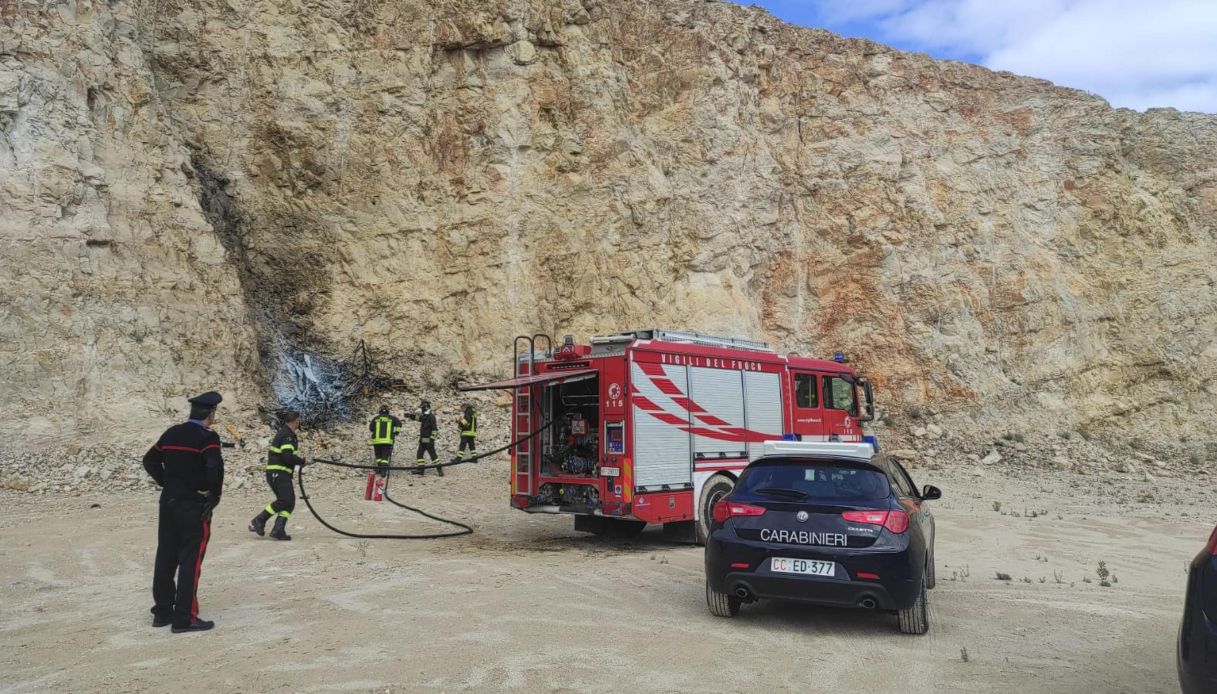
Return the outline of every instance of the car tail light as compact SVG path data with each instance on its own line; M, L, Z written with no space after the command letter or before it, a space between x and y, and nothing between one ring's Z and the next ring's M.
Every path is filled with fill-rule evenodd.
M902 534L908 530L910 522L909 516L907 512L900 510L889 511L888 517L884 525L886 529L895 534Z
M716 522L724 522L730 518L735 517L759 516L765 513L766 509L762 507L753 505L723 500L716 503L713 510L713 520Z
M844 519L848 521L868 524L883 525L887 519L888 511L847 511L842 514Z
M909 517L906 511L898 510L888 511L874 510L868 511L848 511L841 514L846 521L875 525L880 525L894 534L901 534L907 531L909 524Z
M1217 527L1216 526L1210 535L1205 550L1212 556L1217 556Z

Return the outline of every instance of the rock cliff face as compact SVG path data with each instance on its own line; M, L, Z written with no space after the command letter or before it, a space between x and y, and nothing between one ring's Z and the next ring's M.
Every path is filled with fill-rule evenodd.
M1113 439L1166 443L1217 457L1216 416L1217 117L1171 111L1115 111L1099 98L1036 81L784 25L759 10L699 0L553 0L321 1L175 0L41 4L0 0L0 240L3 244L0 433L17 450L145 432L189 389L224 383L239 409L270 399L283 387L283 354L299 349L337 357L364 339L398 375L447 368L501 372L512 335L537 330L580 335L654 324L761 337L790 352L851 352L892 410L935 407L948 430L972 433L1083 431ZM118 413L118 429L99 429Z

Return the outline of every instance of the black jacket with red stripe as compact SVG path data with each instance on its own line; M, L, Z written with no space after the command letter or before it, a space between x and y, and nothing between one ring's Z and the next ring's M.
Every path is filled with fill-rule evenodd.
M198 499L200 492L208 492L211 505L218 504L222 491L224 472L219 436L213 431L192 421L169 427L143 458L144 468L162 489L161 501L176 499Z

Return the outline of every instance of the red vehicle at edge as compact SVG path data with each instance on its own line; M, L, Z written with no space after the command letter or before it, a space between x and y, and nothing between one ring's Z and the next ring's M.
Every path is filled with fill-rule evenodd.
M589 345L575 344L570 336L555 350L544 335L517 338L512 380L462 387L462 391L498 389L514 390L511 440L520 442L511 450L511 505L527 512L574 514L576 530L627 535L639 533L647 523L662 524L668 536L704 542L714 504L731 490L740 471L760 452L764 441L777 439L863 441L862 423L874 417L871 385L840 357L830 360L776 354L763 342L652 328L592 338ZM536 342L543 339L548 349L538 352Z

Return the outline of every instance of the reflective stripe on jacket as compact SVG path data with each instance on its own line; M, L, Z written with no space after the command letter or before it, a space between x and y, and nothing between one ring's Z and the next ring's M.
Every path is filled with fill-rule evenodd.
M400 432L402 424L397 418L389 415L381 415L374 418L370 423L369 428L372 434L371 439L371 443L376 444L393 444L397 436Z

